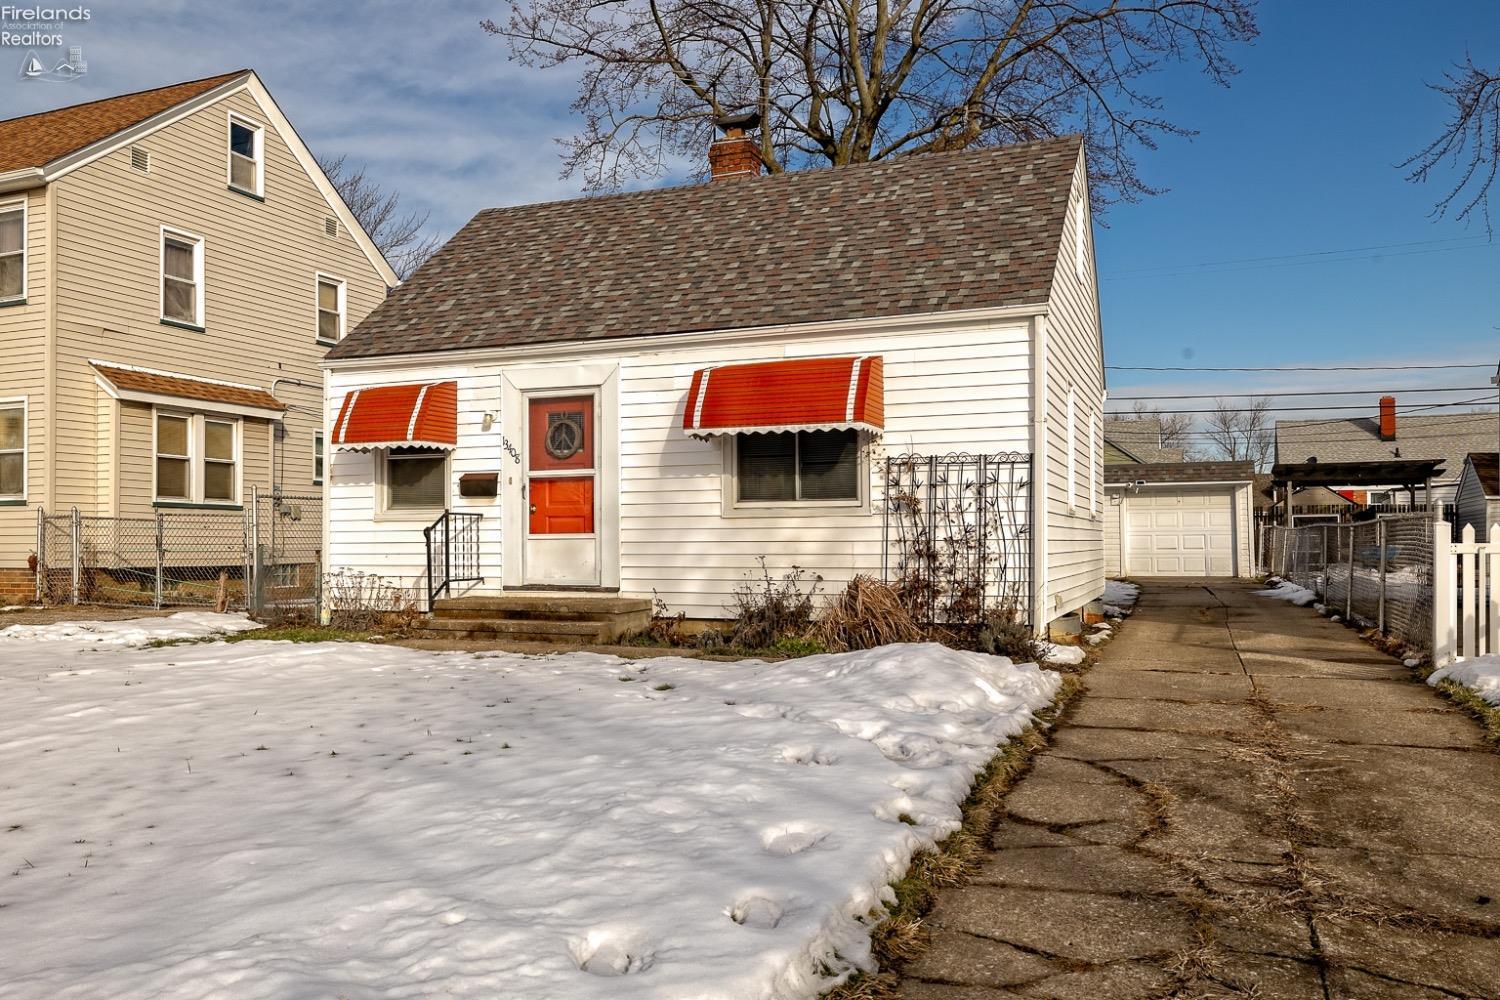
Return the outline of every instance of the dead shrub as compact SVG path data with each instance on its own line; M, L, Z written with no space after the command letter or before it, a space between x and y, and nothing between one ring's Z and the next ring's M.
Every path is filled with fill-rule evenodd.
M778 580L772 576L762 555L758 560L762 578L740 584L733 593L733 605L729 608L736 615L727 635L728 644L738 647L756 649L774 646L783 640L803 637L809 632L813 620L814 602L822 577L794 566Z
M988 615L978 633L976 645L980 651L994 655L1006 656L1016 662L1041 663L1047 651L1015 609L1004 609Z
M686 618L685 612L672 613L667 604L653 587L652 610L651 619L646 629L646 634L651 641L668 646L679 646L684 644L684 637L682 633L682 626Z
M327 575L324 592L329 614L329 624L335 628L365 632L381 630L402 632L410 629L422 614L409 588L402 587L377 574L340 570Z
M919 642L925 637L922 629L913 618L896 589L866 575L856 575L844 589L827 603L810 635L828 649L835 652L871 648L892 643Z

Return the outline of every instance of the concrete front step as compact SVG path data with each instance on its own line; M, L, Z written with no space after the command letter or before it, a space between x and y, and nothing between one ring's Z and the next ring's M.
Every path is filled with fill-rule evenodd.
M512 596L452 598L437 601L430 616L416 630L416 636L428 638L474 638L517 641L572 642L580 644L607 644L644 629L650 622L651 601L640 598L570 595L516 595Z
M412 631L413 636L419 638L482 639L502 641L569 643L584 645L606 644L618 638L611 623L587 621L554 621L527 619L461 618L434 618L421 622Z

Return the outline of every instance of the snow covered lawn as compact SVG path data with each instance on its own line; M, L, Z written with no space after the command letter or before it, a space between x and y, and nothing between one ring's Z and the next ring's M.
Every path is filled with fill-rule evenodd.
M237 998L663 998L691 1000L809 997L869 959L866 917L916 852L955 830L971 779L1005 739L1018 733L1057 691L1057 674L993 657L916 644L770 664L429 652L360 644L220 643L140 649L147 638L246 627L232 617L195 615L76 627L17 627L0 634L0 931L5 956L0 998Z
M1428 684L1435 686L1442 680L1450 680L1470 688L1483 700L1489 704L1500 707L1500 655L1487 655L1458 662L1435 670L1428 676Z

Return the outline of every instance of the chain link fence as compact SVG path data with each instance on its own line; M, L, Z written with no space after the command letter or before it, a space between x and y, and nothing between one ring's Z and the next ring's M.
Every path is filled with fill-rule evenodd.
M318 619L322 579L322 497L261 494L254 490L243 511L164 510L147 517L107 517L82 514L75 508L63 515L38 511L37 600L47 604L91 604L121 607L200 607L221 610L245 610L265 619Z
M1267 572L1314 592L1327 609L1356 623L1371 627L1420 649L1430 648L1433 599L1433 519L1425 513L1393 516L1352 524L1315 524L1296 527L1274 526L1267 529L1262 542Z

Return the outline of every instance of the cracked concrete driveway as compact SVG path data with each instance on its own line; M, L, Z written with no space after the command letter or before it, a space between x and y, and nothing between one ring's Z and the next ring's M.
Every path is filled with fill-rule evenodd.
M1486 748L1477 725L1343 627L1283 602L1256 598L1251 584L1234 581L1155 581L1146 586L1136 614L1086 678L1087 688L1026 777L1012 790L983 868L969 884L942 892L927 922L931 948L906 968L900 995L908 1000L994 1000L1005 997L1105 1000L1231 997L1385 1000L1500 997L1500 755Z

